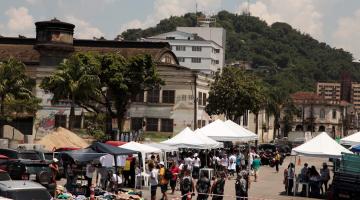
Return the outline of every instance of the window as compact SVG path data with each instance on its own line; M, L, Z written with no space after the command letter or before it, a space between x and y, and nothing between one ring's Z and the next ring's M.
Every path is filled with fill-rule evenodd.
M192 49L192 51L202 51L202 47L200 46L193 46Z
M146 131L158 131L158 119L156 118L147 118L146 121Z
M214 53L220 53L220 49L214 49Z
M173 90L163 90L162 93L162 103L173 103L171 104L175 103L175 91Z
M176 46L176 51L185 51L186 50L186 46Z
M81 129L79 128L81 128L82 120L82 116L80 115L75 115L74 129L75 128Z
M204 120L198 120L197 123L197 128L201 128L205 126L206 125L206 121Z
M191 62L194 63L201 63L201 58L198 58L194 57L196 58L191 58Z
M173 119L161 119L161 132L173 132Z
M165 58L165 63L171 64L171 59L172 61L171 57L172 56L166 55Z
M159 103L159 99L160 91L159 89L154 89L149 91L148 90L147 97L147 102L152 103Z
M144 102L144 92L140 92L140 93L136 95L136 96L132 98L132 102Z
M183 57L178 57L178 61L181 62L185 62L185 58Z
M205 93L203 93L203 100L202 105L205 106L206 106L207 96L207 94Z
M324 109L320 109L320 119L325 119L325 110Z
M137 131L142 129L143 127L143 118L131 118L131 130Z
M202 93L203 92L198 92L198 104L201 105L202 105L203 100L202 97L203 99Z
M216 65L214 64L219 64L219 60L211 60L211 64Z
M174 37L166 37L166 40L174 40L176 38Z
M337 118L337 114L336 109L333 109L332 112L332 118L335 119Z
M66 124L67 117L66 115L58 114L56 114L55 117L55 127L62 127L66 128L67 126L66 127L67 122Z

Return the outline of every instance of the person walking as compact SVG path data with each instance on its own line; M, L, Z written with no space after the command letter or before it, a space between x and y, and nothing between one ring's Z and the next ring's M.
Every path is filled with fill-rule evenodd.
M236 200L243 200L247 199L248 195L248 191L250 184L249 175L247 171L246 170L242 170L238 175L238 176L236 180L235 184Z
M329 169L327 165L328 164L324 162L323 164L323 168L321 169L320 170L320 174L321 180L320 187L322 195L324 195L324 192L327 192L327 185L330 178L330 173ZM324 184L324 189L323 187Z
M160 185L162 194L162 198L160 199L165 200L167 200L167 196L166 191L167 193L168 180L166 176L166 170L164 164L164 163L162 160L159 164L160 168L159 173L160 181Z
M235 176L236 166L236 158L235 154L232 154L229 158L229 162L228 167L229 179L231 175L232 176L234 177Z
M292 195L292 193L294 182L295 170L294 172L295 168L295 165L292 163L290 163L288 167L287 174L287 193L288 195Z
M194 185L193 180L190 174L190 170L185 170L184 172L184 176L182 178L180 182L180 191L181 189L182 200L187 200L187 195L190 193L194 192Z
M176 186L178 175L180 172L179 166L178 168L176 162L173 161L171 166L170 168L171 174L172 172L172 177L170 181L170 185L172 192L171 194L174 194Z
M210 188L211 184L210 179L206 176L209 176L204 172L202 172L200 176L200 178L197 182L196 187L197 192L199 193L197 199L198 200L206 200L208 199L208 195L210 191Z
M261 165L261 161L259 157L259 156L256 155L254 161L253 159L253 164L252 164L254 172L254 178L255 178L254 182L257 182L259 174L259 170Z
M220 178L214 181L213 185L212 185L210 193L213 194L212 200L223 200L224 188L226 179L226 175L224 171L220 172Z
M158 170L155 168L154 163L155 162L150 162L148 165L148 166L150 173L150 184L151 196L151 200L156 200L156 194L158 183Z
M199 172L201 164L201 161L199 157L198 158L198 153L195 153L194 155L193 164L192 162L193 167L193 171L192 176L194 179L198 179L199 177Z
M275 156L275 164L277 174L279 171L279 166L281 158L281 156L278 151L276 151Z

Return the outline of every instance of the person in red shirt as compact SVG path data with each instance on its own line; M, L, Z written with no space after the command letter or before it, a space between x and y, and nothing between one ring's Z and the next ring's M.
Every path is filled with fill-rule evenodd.
M176 163L176 162L173 161L171 165L170 170L172 174L172 179L170 181L170 186L172 190L172 194L174 194L174 193L176 186L178 174L180 173L180 170Z

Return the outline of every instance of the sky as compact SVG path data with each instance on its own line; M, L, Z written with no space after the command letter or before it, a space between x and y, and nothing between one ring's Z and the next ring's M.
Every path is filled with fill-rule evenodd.
M14 36L23 35L29 37L35 37L35 22L56 18L76 25L75 32L75 38L90 38L103 36L108 39L112 39L125 30L129 28L145 28L156 25L160 20L174 15L179 16L189 12L194 12L196 9L210 15L216 13L221 10L226 10L233 13L241 13L248 7L252 16L257 16L266 21L269 25L277 21L289 23L292 27L309 34L320 41L325 42L336 48L342 48L352 53L356 59L360 59L360 0L354 0L243 0L0 0L0 35L5 36Z

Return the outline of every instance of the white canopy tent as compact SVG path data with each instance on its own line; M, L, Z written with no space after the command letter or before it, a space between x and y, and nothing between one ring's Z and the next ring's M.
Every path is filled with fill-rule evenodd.
M353 134L343 138L340 140L340 144L352 146L359 144L360 144L360 132L357 132Z
M242 136L238 134L231 129L226 125L225 125L223 121L218 119L218 120L215 121L211 123L200 129L204 135L213 139L217 141L240 141L242 140Z
M241 136L241 140L246 142L249 141L253 141L258 140L258 136L256 134L249 130L241 126L230 120L228 120L224 122L225 125L236 133L240 135Z
M215 140L216 144L212 142L211 141L209 137L209 139L205 139L204 137L199 136L192 131L189 127L186 127L185 129L170 139L169 139L160 143L170 145L180 148L187 148L202 149L206 149L217 148L217 147L213 145L219 145Z
M151 153L161 153L162 151L161 149L153 147L148 145L135 142L131 141L118 147L131 150L141 152L142 158L143 167L143 171L145 171L146 165L145 167L145 162L146 154Z
M199 137L207 146L211 147L211 149L217 148L221 148L223 147L223 143L222 142L218 142L214 140L209 137L206 136L201 129L196 129L194 132L198 138Z
M160 149L164 152L171 152L178 151L178 147L165 144L161 143L146 143L146 145Z
M326 132L322 132L322 133L303 144L297 147L292 149L292 155L301 155L313 157L332 158L339 158L341 157L341 153L348 153L352 154L353 153L339 144L329 136Z

